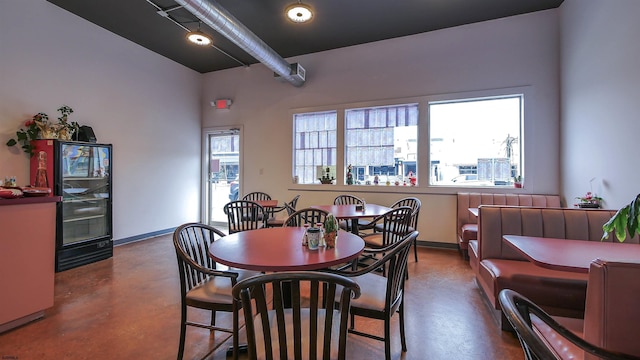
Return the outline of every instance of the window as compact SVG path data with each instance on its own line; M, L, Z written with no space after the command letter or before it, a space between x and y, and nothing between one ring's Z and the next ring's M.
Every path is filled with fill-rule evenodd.
M337 111L329 111L327 112L321 112L298 114L294 114L294 162L293 166L294 172L294 176L298 176L298 183L303 184L308 184L319 183L318 179L323 176L323 170L327 168L331 170L330 177L335 177L336 153L336 147Z
M353 184L368 185L384 184L388 182L400 185L407 185L416 184L416 178L418 111L418 104L399 105L345 110L345 167L351 164L351 179L345 179L345 183L353 182Z
M492 97L429 102L430 166L429 184L437 186L498 186L512 184L515 176L522 175L522 132L523 94Z

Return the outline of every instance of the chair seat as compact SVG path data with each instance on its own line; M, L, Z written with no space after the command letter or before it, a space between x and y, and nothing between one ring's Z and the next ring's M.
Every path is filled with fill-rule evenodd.
M229 234L234 233L247 230L248 229L238 229L232 226L233 227L229 227ZM257 225L256 229L260 229L265 227L264 223L261 223Z
M284 218L278 218L272 217L267 220L267 227L282 227L286 219Z
M233 299L231 291L232 289L232 283L231 278L220 276L214 276L216 277L211 277L202 283L188 291L186 295L186 299L187 305L207 309L218 308L220 304L227 304L231 306ZM260 275L261 273L253 271L238 270L232 269L239 274L237 281L257 275Z
M384 231L384 227L383 224L376 224L374 228L375 230L375 232L382 232ZM413 227L409 226L408 229L408 234L416 230Z
M383 247L383 233L381 232L379 233L375 233L363 236L362 238L365 242L365 246L367 247L374 248L379 248Z
M361 296L357 299L352 299L351 303L351 307L381 312L384 312L385 306L386 296L387 278L383 276L373 273L366 273L352 278L361 288Z
M309 354L309 344L308 339L310 339L309 331L310 323L309 309L302 308L301 311L301 333L303 341L302 346L302 354ZM286 339L293 339L293 333L294 327L293 314L291 309L285 309ZM340 334L340 320L338 310L333 310L332 332L331 339L338 339ZM256 340L257 356L258 360L267 358L264 353L265 349L263 336L257 336ZM278 332L277 323L274 319L276 312L272 310L268 312L271 334L277 337ZM322 359L324 354L322 354L324 338L324 331L318 331L317 352L317 358ZM256 330L256 334L263 334L261 317L257 315L254 319L254 325ZM338 359L338 341L331 341L331 359ZM287 343L287 354L291 360L294 356L294 344L292 340ZM324 324L325 318L325 310L319 310L317 323L321 328ZM272 342L274 358L279 358L279 341Z

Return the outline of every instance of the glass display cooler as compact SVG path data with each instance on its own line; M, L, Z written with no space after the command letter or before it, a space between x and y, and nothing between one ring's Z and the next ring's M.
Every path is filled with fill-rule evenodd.
M53 140L36 140L34 155L31 159L31 185L51 187L53 195L62 196L62 201L57 204L56 227L56 249L55 270L58 272L112 257L113 252L112 233L112 180L111 167L112 145L82 142Z

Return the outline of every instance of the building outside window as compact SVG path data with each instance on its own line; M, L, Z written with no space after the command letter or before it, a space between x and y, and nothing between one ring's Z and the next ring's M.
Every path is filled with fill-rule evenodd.
M527 89L513 88L462 94L440 95L412 99L403 104L376 104L365 107L339 107L334 110L294 114L293 175L299 184L321 184L320 178L328 174L332 184L417 186L446 187L481 187L512 186L515 177L524 176L523 165L523 124L524 94ZM419 132L429 139L428 143L421 145L428 149L429 157L420 159L418 137ZM336 180L336 168L338 164L344 168L337 172L344 176ZM338 128L344 129L344 134L336 132ZM420 116L427 122L419 123ZM426 113L420 114L420 109L425 109Z
M437 101L429 103L430 166L429 177L429 184L433 186L488 186L486 187L511 185L515 176L522 175L522 132L523 94L469 99L458 99L450 101Z
M345 167L351 164L353 184L361 185L391 184L406 185L417 185L417 143L418 121L418 104L404 104L399 105L349 109L345 111Z
M307 184L320 183L318 179L322 177L324 169L330 168L330 176L335 178L337 135L336 131L337 127L337 111L324 111L326 112L303 113L294 115L294 155L293 174L297 179L298 183L303 184Z

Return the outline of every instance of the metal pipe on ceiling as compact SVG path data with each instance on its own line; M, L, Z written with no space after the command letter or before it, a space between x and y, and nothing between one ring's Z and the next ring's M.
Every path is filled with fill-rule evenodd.
M259 61L296 87L301 87L304 83L304 79L294 75L291 70L291 65L244 25L225 9L213 0L174 0L203 22L231 41Z

